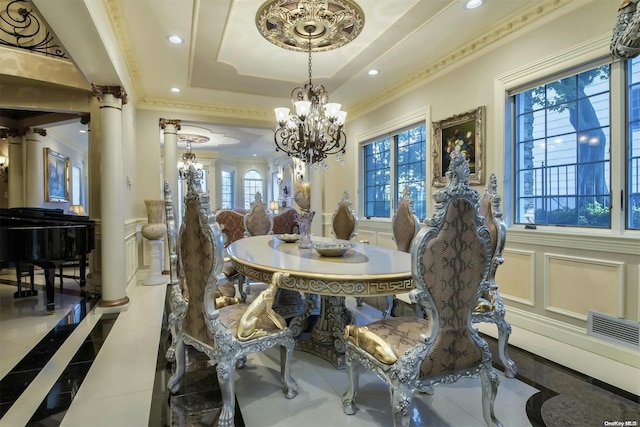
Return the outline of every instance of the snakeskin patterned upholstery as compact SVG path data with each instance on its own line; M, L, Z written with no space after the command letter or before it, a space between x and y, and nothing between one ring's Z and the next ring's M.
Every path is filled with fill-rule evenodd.
M506 226L503 221L500 206L501 198L497 191L497 178L495 174L491 174L488 181L485 192L480 201L478 212L484 217L491 236L491 254L492 260L488 278L490 284L489 288L478 301L473 313L473 323L479 323L484 322L497 324L498 332L498 343L499 357L505 368L505 375L511 378L515 377L517 370L516 363L508 356L508 342L511 331L511 326L505 319L506 312L495 278L497 269L503 262L502 250L506 240Z
M351 325L348 332L355 337L363 337L358 341L346 339L346 370L350 384L342 399L343 410L348 416L356 413L355 399L358 393L358 370L354 363L373 371L389 385L394 425L408 427L413 413L413 395L416 390L433 393L433 385L454 382L463 377L480 377L482 384L482 405L485 422L491 426L501 425L495 416L493 408L499 382L497 373L491 363L492 358L487 344L472 323L472 312L479 297L489 290L488 276L491 263L491 239L489 231L478 211L480 194L469 186L469 165L463 156L454 156L447 173L448 185L434 194L436 209L433 217L426 219L410 248L412 259L412 275L417 289L411 293L425 314L425 319L410 317L399 317L375 321L360 328L367 328L371 336ZM389 346L392 351L379 351ZM397 355L396 362L389 354ZM387 357L386 363L381 357Z
M293 335L288 328L280 329L266 316L258 316L258 326L268 333L251 339L239 340L237 336L239 325L243 316L251 306L247 304L236 304L217 308L215 296L218 286L225 279L222 273L223 259L223 239L219 224L215 221L209 211L209 196L201 191L199 173L191 165L187 179L187 192L185 199L184 223L181 227L177 257L188 291L188 300L184 295L177 280L171 282L171 310L169 321L172 334L171 357L166 357L170 361L175 361L175 370L168 382L168 388L174 394L180 389L180 380L184 374L186 358L185 344L208 355L211 367L215 365L223 403L217 426L230 427L234 425L235 402L234 386L236 366L243 367L248 353L262 351L277 345L281 347L281 378L285 397L291 399L297 395L297 385L290 375L290 362L294 347ZM165 182L165 199L171 200L169 185ZM176 256L170 254L173 266Z

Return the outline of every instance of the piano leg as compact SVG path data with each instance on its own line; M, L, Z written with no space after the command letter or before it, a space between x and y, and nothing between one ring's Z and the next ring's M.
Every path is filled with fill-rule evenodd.
M87 258L87 254L81 254L79 260L79 269L80 281L79 285L83 290L86 284L86 270Z
M16 272L17 290L14 294L14 298L18 298L29 297L38 295L38 291L34 289L34 267L32 264L17 262L15 265ZM22 282L23 272L28 272L31 281L30 286L30 290L22 290Z
M44 268L45 276L46 298L46 305L47 311L51 312L55 311L54 297L54 293L55 271L56 267L52 267L48 268Z

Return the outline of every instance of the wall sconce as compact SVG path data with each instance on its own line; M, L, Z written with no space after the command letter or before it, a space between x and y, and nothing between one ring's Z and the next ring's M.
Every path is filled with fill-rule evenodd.
M0 156L0 177L2 178L3 182L7 182L8 180L8 172L7 157L5 156Z

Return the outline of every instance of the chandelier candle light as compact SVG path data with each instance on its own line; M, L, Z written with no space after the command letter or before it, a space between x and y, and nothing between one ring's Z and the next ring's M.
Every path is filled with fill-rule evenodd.
M189 171L189 165L193 164L199 174L203 166L202 164L197 162L195 153L192 150L192 143L205 143L210 140L208 137L200 135L190 134L179 134L178 137L179 142L186 142L186 151L182 155L182 162L178 162L178 175L179 179L186 179Z
M364 14L355 2L348 0L269 0L261 6L255 19L258 29L265 39L278 46L292 51L306 51L308 55L308 73L309 81L301 87L294 88L291 94L291 100L296 114L290 114L290 109L285 107L275 108L277 127L274 133L276 151L282 151L308 164L315 164L325 168L327 155L335 154L337 159L342 162L340 155L344 153L347 140L344 128L347 113L341 109L341 103L330 103L328 93L323 85L312 85L312 52L328 51L345 45L357 37L360 33L364 24Z
M357 37L360 33L364 24L364 13L356 3L350 0L269 0L261 6L256 15L256 24L259 31L266 40L285 49L302 52L306 51L308 55L308 82L301 87L295 87L291 93L291 101L296 112L292 115L289 107L274 108L277 126L274 132L276 151L281 151L293 158L297 170L313 165L327 169L326 158L333 154L340 163L345 164L339 154L344 154L347 140L344 128L347 114L339 103L330 103L328 92L322 84L314 86L312 80L312 52L328 51L345 45ZM296 178L294 199L302 211L297 216L300 233L299 248L309 248L313 246L310 237L310 227L314 212L310 210L310 190L308 173L297 173Z

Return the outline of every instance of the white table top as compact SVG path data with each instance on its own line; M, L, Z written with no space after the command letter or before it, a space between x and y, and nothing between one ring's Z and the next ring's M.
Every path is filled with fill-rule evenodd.
M328 295L356 296L371 295L387 295L411 291L413 287L411 280L411 254L367 244L357 243L341 257L322 257L313 249L299 249L297 243L285 243L270 235L244 238L231 243L227 249L227 253L238 271L257 280L269 281L272 273L278 271L289 273L291 279L284 281L281 287L306 292ZM334 239L319 237L312 237L313 242L328 242Z

